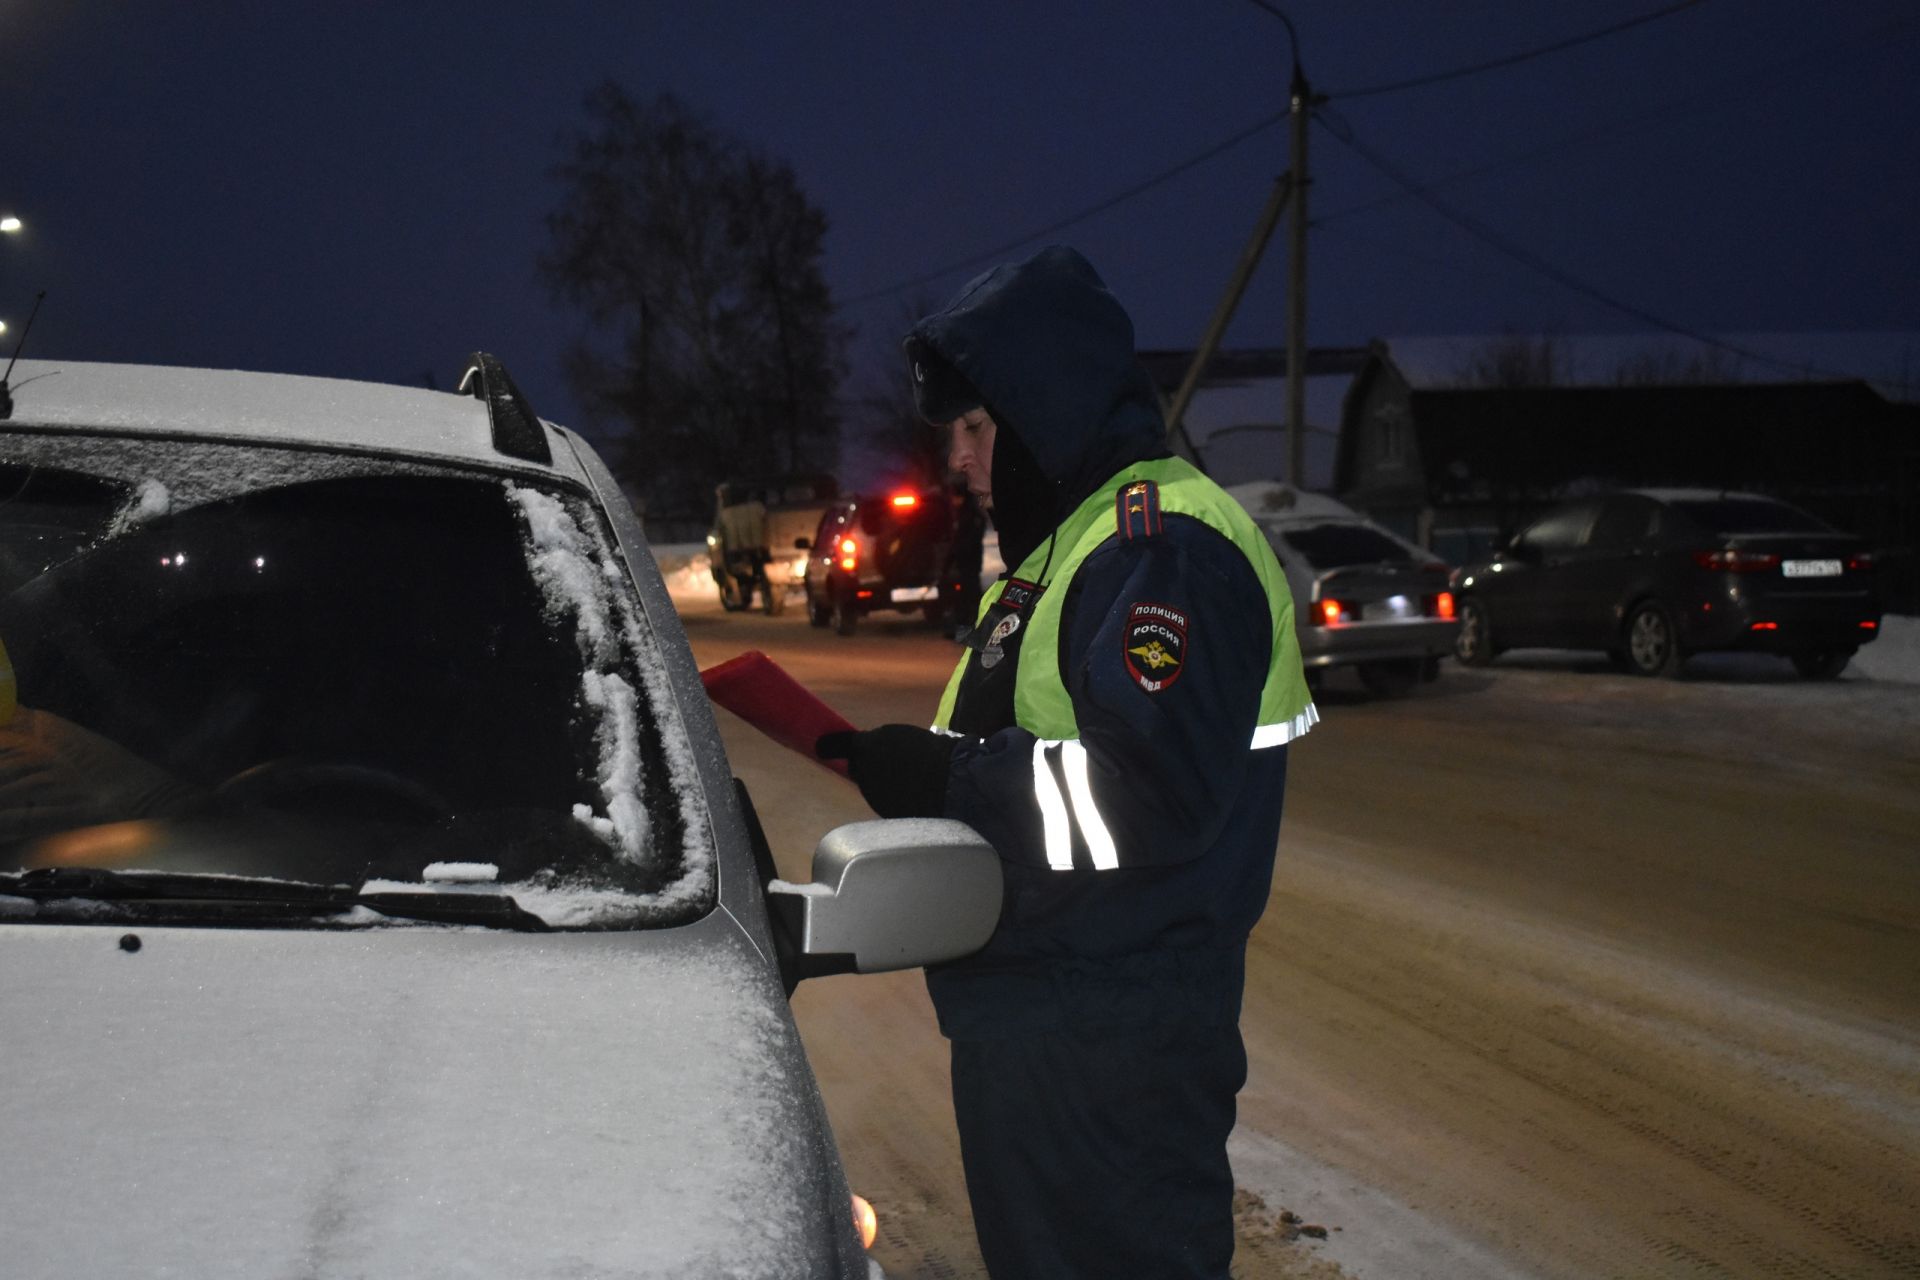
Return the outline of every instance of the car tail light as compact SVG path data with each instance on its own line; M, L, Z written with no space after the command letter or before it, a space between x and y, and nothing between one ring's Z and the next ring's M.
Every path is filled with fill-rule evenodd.
M1433 598L1430 614L1442 620L1451 620L1455 618L1455 603L1453 595L1449 592L1442 592Z
M1874 556L1870 553L1858 553L1849 557L1846 562L1847 569L1856 572L1864 572L1872 570L1874 566Z
M1877 631L1878 626L1878 622L1873 620L1863 620L1858 624L1860 629L1868 631Z
M851 1198L853 1219L856 1233L864 1249L870 1249L877 1236L877 1215L871 1203L855 1193Z
M858 562L858 544L853 538L842 538L837 546L840 557L839 566L845 571L851 572L856 569Z
M1339 600L1325 599L1315 603L1312 613L1312 619L1315 625L1323 625L1330 626L1339 625L1347 620L1347 610Z
M1772 621L1760 621L1751 624L1750 630L1755 632L1770 631L1777 631L1779 628L1779 623Z
M916 508L920 502L917 495L910 492L901 492L891 496L890 501L891 506L897 510L904 510Z
M1692 555L1695 561L1701 568L1717 572L1745 573L1769 570L1779 565L1781 557L1773 553L1752 552L1735 549L1723 549L1712 551L1697 551Z

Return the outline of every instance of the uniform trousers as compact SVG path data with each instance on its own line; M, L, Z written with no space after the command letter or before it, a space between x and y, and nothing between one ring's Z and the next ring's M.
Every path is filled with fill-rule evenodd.
M1104 1022L1070 1021L1056 1029L996 1038L955 1038L952 1043L953 1096L967 1183L981 1252L992 1280L1226 1280L1233 1251L1233 1179L1225 1148L1248 1067L1238 1024L1241 987L1236 980L1210 983L1174 1009L1157 1000L1149 1015Z

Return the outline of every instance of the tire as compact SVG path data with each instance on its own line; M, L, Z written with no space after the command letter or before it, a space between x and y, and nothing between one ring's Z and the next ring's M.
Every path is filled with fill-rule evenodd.
M1848 664L1855 651L1850 649L1804 651L1791 655L1791 662L1800 676L1809 680L1830 680L1836 678Z
M854 633L858 620L859 614L850 596L841 596L835 600L833 608L834 629L839 636L848 636Z
M808 621L811 626L825 629L833 620L833 611L830 605L817 599L809 588L806 597L806 608Z
M1374 695L1385 698L1400 698L1410 694L1421 679L1421 662L1417 659L1365 662L1357 664L1357 675L1363 686Z
M1643 601L1632 610L1626 623L1625 646L1629 669L1636 674L1651 677L1672 677L1678 674L1684 657L1680 649L1672 613L1658 601Z
M1489 616L1484 605L1474 599L1466 599L1459 602L1459 627L1455 637L1454 652L1456 660L1466 666L1483 666L1490 662L1498 651L1494 646Z
M739 581L730 575L719 580L718 585L721 606L725 612L737 612L746 608L747 602Z

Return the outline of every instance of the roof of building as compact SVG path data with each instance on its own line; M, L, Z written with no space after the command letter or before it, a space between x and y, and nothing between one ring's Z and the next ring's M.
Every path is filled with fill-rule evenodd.
M1556 386L1613 386L1625 380L1671 385L1702 380L1731 383L1759 383L1863 381L1891 401L1920 402L1920 331L1867 331L1817 333L1736 333L1697 339L1669 333L1428 335L1381 338L1374 343L1415 390L1479 385L1472 374L1477 360L1503 346L1525 345L1552 353Z

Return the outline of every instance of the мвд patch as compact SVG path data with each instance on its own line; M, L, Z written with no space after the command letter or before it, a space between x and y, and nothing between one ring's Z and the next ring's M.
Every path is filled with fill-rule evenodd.
M1152 602L1135 602L1130 607L1122 637L1123 656L1128 673L1145 692L1161 692L1178 679L1188 657L1189 643L1189 619L1183 611Z

